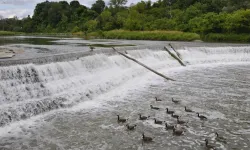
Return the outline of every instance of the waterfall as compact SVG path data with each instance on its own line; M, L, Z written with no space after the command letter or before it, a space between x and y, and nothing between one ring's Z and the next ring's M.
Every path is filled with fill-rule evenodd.
M116 87L133 78L142 76L149 73L146 69L131 61L119 55L115 54L112 50L107 48L96 52L92 54L88 52L80 52L68 54L53 55L53 56L23 60L0 61L1 66L0 69L0 126L4 126L10 123L28 118L57 109L70 107L76 105L81 102L89 100ZM214 63L243 62L250 61L250 47L186 47L177 51L181 54L181 59L189 65L193 65ZM136 47L118 48L119 51L127 51L128 55L142 62L156 70L177 67L181 67L179 63L160 47L145 46L143 47ZM25 63L33 62L29 64Z
M243 62L250 61L250 47L246 46L241 46L243 47L187 47L183 49L179 50L179 52L181 55L183 60L190 64L194 65L198 64L215 63L220 63L239 62Z
M87 56L75 60L37 64L25 64L0 67L0 126L3 126L14 121L22 120L39 114L44 113L61 108L70 107L82 101L90 100L94 97L120 85L129 80L147 73L148 71L135 63L119 55L113 55L101 53ZM128 54L155 69L178 66L180 65L164 51L154 51L147 49L141 50L130 50Z

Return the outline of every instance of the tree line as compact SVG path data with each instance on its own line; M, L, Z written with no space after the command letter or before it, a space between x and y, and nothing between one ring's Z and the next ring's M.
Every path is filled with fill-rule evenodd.
M6 18L0 17L0 30L31 33L32 32L54 33L75 32L83 32L106 31L120 29L135 31L171 30L183 31L186 32L194 32L203 35L210 33L232 33L241 34L250 33L250 0L158 0L157 2L143 1L126 6L127 0L112 0L106 5L103 0L98 0L89 8L81 4L76 0L74 0L69 3L66 1L53 2L45 1L36 5L33 16L28 16L22 19L15 18Z

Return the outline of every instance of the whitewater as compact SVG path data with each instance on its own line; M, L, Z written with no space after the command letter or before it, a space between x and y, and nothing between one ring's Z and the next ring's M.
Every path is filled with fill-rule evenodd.
M183 67L160 46L138 46L127 48L119 48L121 52L127 51L128 55L171 78L177 81L168 81L158 76L132 61L111 51L107 53L101 52L90 55L81 54L80 56L75 54L60 56L59 62L52 59L30 63L13 64L7 65L6 60L0 69L0 149L70 149L74 150L81 149L169 149L205 149L204 139L207 138L220 149L250 149L250 129L249 125L250 115L250 100L249 96L250 80L250 46L193 47L189 46L177 49L183 61L187 66ZM189 121L188 127L186 127L184 135L179 137L174 136L171 131L164 130L164 126L154 124L153 118L157 118L172 124L177 120L166 114L165 107L172 109L184 119ZM135 131L127 132L125 124L117 124L117 114L128 119L129 123L138 125ZM184 105L207 116L209 120L205 122L198 120L196 114L184 112ZM147 135L154 137L154 142L142 145L141 136L143 132ZM227 143L215 141L215 131L227 138ZM138 120L138 113L149 115L151 119L144 121ZM172 97L181 101L181 105L176 105L171 102ZM149 105L160 106L160 111L151 110ZM154 97L162 98L163 102L155 102Z

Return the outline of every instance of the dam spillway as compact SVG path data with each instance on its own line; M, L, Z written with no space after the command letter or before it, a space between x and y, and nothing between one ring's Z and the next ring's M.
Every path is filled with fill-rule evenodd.
M175 82L167 81L151 73L128 59L114 53L99 53L71 59L63 59L53 62L52 58L49 62L0 66L0 136L1 140L0 145L1 149L73 149L77 148L84 149L142 149L143 147L138 143L142 129L150 133L154 133L157 140L153 145L147 145L151 148L162 148L167 146L173 149L177 147L181 148L202 149L194 143L201 143L200 137L209 136L215 129L223 132L231 143L227 145L219 143L218 147L225 149L229 147L236 147L238 143L242 149L248 149L250 145L248 140L250 135L248 126L249 112L249 95L248 91L250 86L249 77L250 46L198 47L185 47L177 50L188 67L183 67L166 52L163 47L141 46L134 48L121 48L120 52L126 50L130 56L167 75L178 80ZM156 95L165 100L161 105L173 107L182 115L182 109L169 103L171 97L182 100L183 105L191 106L196 111L203 111L211 119L205 125L206 129L191 115L183 115L191 122L185 137L181 140L171 137L168 132L162 131L160 126L155 125L148 121L142 123L137 121L137 114L142 112L158 118L174 121L164 115L165 112L156 113L147 108L152 104L157 105L153 99ZM116 124L116 117L118 113L124 116L129 116L131 122L136 122L142 128L128 136L122 126Z

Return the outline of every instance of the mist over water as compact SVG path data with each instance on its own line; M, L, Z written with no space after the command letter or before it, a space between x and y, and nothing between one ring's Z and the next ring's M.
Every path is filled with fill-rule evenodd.
M0 149L106 149L188 149L193 150L205 149L204 139L208 138L218 149L250 149L250 143L250 106L249 90L250 86L250 47L189 47L178 50L183 60L188 65L184 68L165 51L146 48L127 51L129 55L177 81L167 81L146 70L133 62L119 55L96 54L91 56L83 57L76 60L57 62L51 62L44 64L30 64L0 67ZM154 125L153 118L164 120L171 124L177 123L175 119L165 113L166 107L176 111L185 120L189 121L183 136L173 136L171 131L166 131L163 125ZM125 125L117 123L117 114L129 119L128 123L137 124L136 131L127 131ZM201 121L195 113L188 113L184 111L184 105L208 117L208 121ZM154 143L142 144L141 135L144 131L146 135L154 137ZM215 132L226 138L228 143L215 141ZM138 113L145 115L150 115L150 119L145 121L138 120ZM149 104L160 107L160 111L150 110ZM177 105L171 102L172 97L181 101L181 104ZM160 97L163 102L155 102L154 96Z

